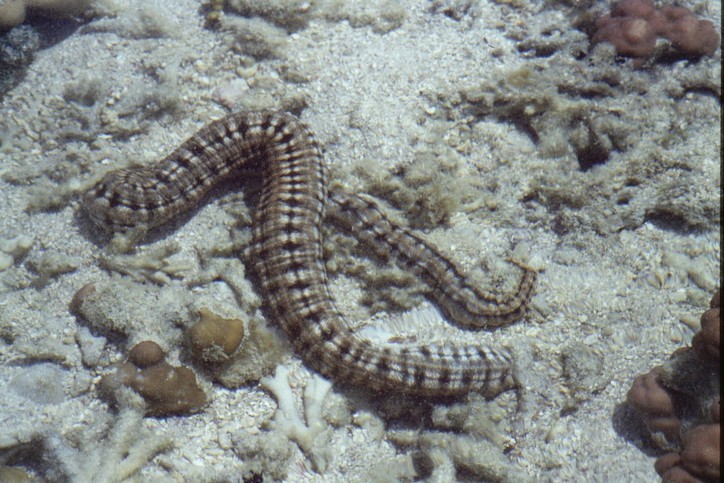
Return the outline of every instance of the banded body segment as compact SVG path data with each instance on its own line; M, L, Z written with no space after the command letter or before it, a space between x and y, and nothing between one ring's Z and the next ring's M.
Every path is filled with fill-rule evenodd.
M509 350L476 346L433 345L410 347L389 346L378 347L352 333L332 301L322 256L321 225L328 200L325 166L318 145L305 125L288 114L264 111L232 114L203 128L155 166L124 169L109 173L82 197L84 208L95 222L111 231L147 230L197 206L213 186L231 178L247 175L261 176L262 182L260 199L254 213L254 233L253 261L270 311L288 336L296 352L313 368L335 380L372 389L428 396L454 395L477 391L491 395L512 386L514 362ZM361 211L355 215L363 232L357 235L373 244L388 236L392 241L383 245L409 251L420 260L406 265L431 283L449 283L456 278L463 278L446 291L447 298L455 300L455 291L471 289L457 268L409 231L393 224L372 205L357 206L353 203L349 209ZM498 309L496 299L486 299L483 311L489 310L495 319L521 317L522 313L515 300L503 309ZM532 284L522 284L515 297L527 300Z
M429 295L450 319L464 325L475 327L501 327L523 318L535 284L537 272L529 266L514 260L508 260L521 270L521 276L514 292L507 294L495 294L484 292L470 282L458 265L445 257L434 247L426 242L409 229L398 225L389 219L372 198L367 195L350 195L337 191L331 193L328 211L331 218L361 241L379 258L384 260L393 259L403 268L410 270L433 289Z

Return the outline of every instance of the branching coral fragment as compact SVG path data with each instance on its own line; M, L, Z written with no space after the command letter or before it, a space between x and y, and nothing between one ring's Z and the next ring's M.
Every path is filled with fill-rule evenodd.
M87 446L79 450L72 447L58 434L50 435L45 442L50 451L52 457L60 467L60 472L71 481L96 481L115 482L124 481L136 473L157 454L173 447L173 441L168 437L155 435L147 429L143 428L143 412L133 404L123 405L113 426L111 427L105 440L90 442Z
M329 455L326 446L328 435L328 425L322 418L322 407L324 400L332 386L331 382L315 374L306 384L304 392L304 405L305 421L300 415L294 403L294 396L288 381L289 369L283 366L279 366L274 377L266 377L261 380L261 385L277 399L278 408L269 426L272 430L281 432L298 445L310 459L316 472L324 472L327 466Z
M185 263L171 262L170 257L178 252L180 248L176 243L163 244L160 248L149 251L139 255L118 255L107 257L101 257L100 262L102 267L108 270L131 276L135 280L139 282L148 281L161 285L170 283L171 278L183 278L183 273L191 269L190 264Z

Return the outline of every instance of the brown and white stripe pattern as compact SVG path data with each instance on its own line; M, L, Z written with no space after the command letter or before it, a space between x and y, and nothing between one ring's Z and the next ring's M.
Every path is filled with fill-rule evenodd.
M336 221L347 227L383 258L391 258L421 277L424 282L435 288L433 298L448 316L465 325L500 326L522 318L535 283L535 271L519 263L522 275L516 291L508 296L491 296L470 285L457 266L409 230L393 224L369 197L336 193L331 197L327 194L326 169L319 147L307 127L289 114L268 111L233 114L208 124L155 166L112 171L83 196L83 207L96 223L112 231L148 230L197 205L214 185L231 177L254 175L262 177L261 197L254 213L252 258L270 311L287 334L296 352L312 367L331 379L380 391L392 391L424 396L446 396L478 391L490 396L514 385L514 361L510 350L477 345L376 346L350 332L330 293L322 255L321 225L327 208Z

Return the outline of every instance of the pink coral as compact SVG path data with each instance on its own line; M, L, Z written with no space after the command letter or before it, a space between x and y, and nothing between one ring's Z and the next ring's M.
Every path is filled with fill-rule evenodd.
M680 453L670 452L658 458L655 464L655 468L665 482L683 483L712 482L719 481L720 476L721 426L719 422L710 424L702 424L694 427L685 433L682 438L683 449Z
M673 440L678 437L680 422L675 410L675 404L672 396L666 389L662 382L663 366L657 366L648 373L636 377L627 396L627 402L633 407L643 413L646 426L651 433L661 432L667 440Z
M669 41L672 49L680 55L688 57L699 57L713 54L719 46L719 36L712 22L698 18L687 8L669 6L657 9L651 0L623 0L616 4L610 13L598 18L595 22L595 30L591 39L592 44L607 42L613 44L619 55L635 58L641 61L652 57L655 51L656 39L663 38Z
M658 366L648 373L637 377L627 395L628 404L641 412L648 429L653 434L663 435L664 441L658 440L669 452L658 458L654 466L664 481L678 483L719 481L721 458L721 435L719 379L720 371L720 337L721 320L719 308L720 294L718 290L710 303L710 307L702 316L702 328L693 338L692 347L682 348L674 352L672 359L662 366ZM701 415L691 420L692 408L697 409L692 413Z
M664 29L658 34L669 40L673 48L685 55L695 56L712 55L718 49L720 37L711 21L698 19L692 12L685 8L668 6L661 9L668 21Z
M719 292L717 292L711 303L710 309L705 312L701 318L701 329L694 337L692 341L692 345L695 351L705 360L710 360L717 363L720 359L720 339L721 319L719 303Z

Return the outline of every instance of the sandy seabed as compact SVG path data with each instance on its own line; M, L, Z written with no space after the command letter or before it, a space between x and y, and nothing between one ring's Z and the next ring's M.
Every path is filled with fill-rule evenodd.
M687 345L717 284L720 262L720 58L659 63L637 70L603 44L590 52L587 36L572 25L588 12L604 12L605 6L585 2L551 3L398 0L393 2L273 2L244 17L230 9L209 29L197 1L97 1L89 20L38 54L22 81L0 100L0 236L7 266L0 273L0 388L0 462L52 480L99 481L126 476L142 481L238 481L258 475L289 481L403 481L426 476L432 481L657 481L653 461L656 450L624 399L634 377L665 360L678 347ZM282 361L296 405L307 410L324 399L326 410L307 448L272 420L277 400L255 382L232 389L213 383L205 371L198 376L211 401L198 415L142 419L130 410L117 412L97 396L97 383L135 342L152 337L168 350L171 363L191 365L181 331L194 321L168 319L207 306L228 317L266 319L240 262L227 254L215 279L200 250L237 243L248 231L244 201L235 195L215 197L190 218L142 244L138 251L156 261L122 270L108 261L107 247L80 210L80 193L105 171L132 163L152 163L210 120L244 109L284 109L298 115L318 137L336 184L377 195L439 248L485 283L510 287L516 274L503 260L509 256L526 259L541 272L529 315L519 322L494 332L462 330L450 325L420 294L413 281L377 267L366 277L353 267L368 267L344 241L328 234L345 248L326 247L337 304L358 330L369 330L372 338L415 341L434 340L511 346L516 351L526 400L519 414L511 392L482 405L476 398L409 411L410 402L400 401L398 411L363 392L333 387L331 395L303 401L305 386L319 381L293 354ZM83 323L68 311L74 292L87 283L119 287L116 312L143 318L123 328ZM397 295L374 283L387 277L402 286ZM720 5L714 1L706 14L720 29ZM448 415L452 403L464 416Z

